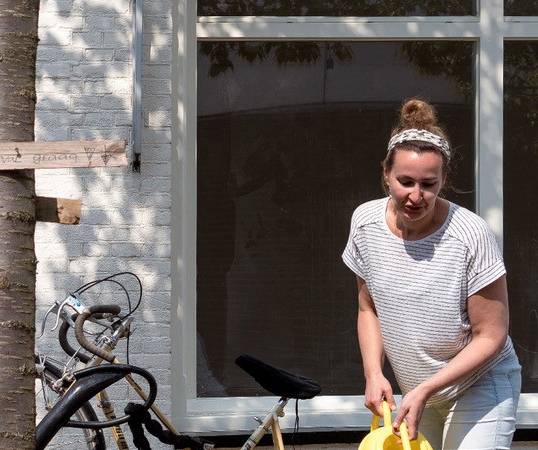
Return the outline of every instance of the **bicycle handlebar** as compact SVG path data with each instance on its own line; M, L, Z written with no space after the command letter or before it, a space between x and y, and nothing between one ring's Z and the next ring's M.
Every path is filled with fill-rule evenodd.
M122 309L117 305L96 305L85 308L78 316L75 321L74 333L77 340L84 349L108 362L114 362L115 356L111 353L96 345L89 342L84 335L84 322L97 314L109 314L118 315Z
M71 345L68 340L67 335L68 332L71 327L69 323L65 321L62 324L58 332L58 339L61 347L68 356L72 357L76 355L80 361L87 365L91 358L87 355L79 352L73 347ZM71 317L74 324L79 314L73 314Z

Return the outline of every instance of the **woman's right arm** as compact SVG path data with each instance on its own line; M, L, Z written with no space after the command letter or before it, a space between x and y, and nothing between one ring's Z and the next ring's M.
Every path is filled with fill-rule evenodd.
M364 370L364 374L366 381L365 406L374 413L383 417L382 404L383 399L388 402L392 410L396 410L396 405L394 399L392 389L390 383L383 374L383 368L385 356L380 325L375 308L375 307L365 282L362 278L357 277L358 291L358 316L357 325L359 345L361 353Z

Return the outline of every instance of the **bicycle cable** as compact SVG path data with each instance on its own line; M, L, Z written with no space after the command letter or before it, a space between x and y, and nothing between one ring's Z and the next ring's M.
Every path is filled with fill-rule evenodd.
M126 297L128 306L128 313L123 318L133 315L134 313L139 307L141 303L143 294L143 289L141 280L135 273L128 271L122 271L103 278L91 281L83 285L74 291L76 294L81 294L102 283L109 282L118 285L124 293ZM138 290L139 292L138 299L134 307L134 309L129 291L122 282L116 279L116 278L126 275L134 277L138 284ZM126 338L126 362L129 363L130 357L129 358L130 348L130 334Z
M143 289L142 284L140 279L137 275L132 272L124 271L113 274L104 278L95 280L87 283L80 287L74 292L78 293L82 293L101 283L106 282L111 282L116 284L120 286L126 295L129 306L129 315L134 313L137 310L141 303L143 293ZM138 300L134 308L132 308L131 298L129 292L121 282L114 279L124 275L129 275L135 278L138 284L139 293Z
M299 434L299 413L298 406L299 400L297 397L295 404L295 419L293 432L290 441L291 441L292 449L294 449L295 450L296 440Z

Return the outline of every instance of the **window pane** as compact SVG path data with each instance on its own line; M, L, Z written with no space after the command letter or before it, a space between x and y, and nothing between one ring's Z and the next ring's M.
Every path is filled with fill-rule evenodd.
M436 0L384 0L376 1L364 0L360 1L354 0L323 1L301 0L293 2L283 2L279 0L198 0L198 16L371 16L443 16L448 15L455 16L476 15L476 0L455 0L448 2L440 2Z
M362 202L382 196L380 164L401 103L406 98L419 95L435 103L459 154L459 166L454 184L462 193L448 192L448 197L473 210L474 206L474 128L473 42L398 42L205 42L200 44L198 74L198 195L197 238L199 366L198 395L254 395L263 393L233 363L238 354L247 353L318 380L326 394L363 394L364 386L356 336L356 282L351 272L344 267L340 257L348 236L352 211Z
M504 4L505 16L538 16L538 0L505 0Z
M536 75L538 68L538 42L505 42L505 93L504 106L505 110L504 139L504 252L508 273L511 319L511 334L523 368L523 392L536 392L538 388L538 343L535 332L538 328L538 292L536 288L538 277L538 212L536 206L536 175L538 171L538 82Z

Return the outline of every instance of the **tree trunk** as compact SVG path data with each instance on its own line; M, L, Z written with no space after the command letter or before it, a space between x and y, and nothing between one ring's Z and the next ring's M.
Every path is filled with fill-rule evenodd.
M1 450L14 449L35 449L34 346L35 324L35 285L36 263L34 245L35 213L35 186L33 170L0 171L0 385L0 399L2 410L2 419L0 423L0 446ZM0 0L0 141L33 141L34 135L35 87L35 63L36 59L39 0Z

